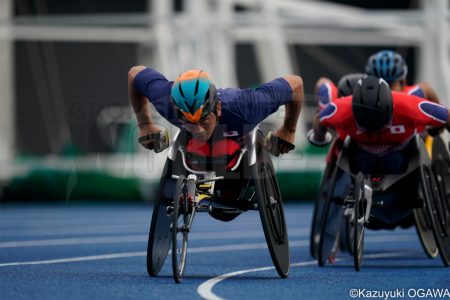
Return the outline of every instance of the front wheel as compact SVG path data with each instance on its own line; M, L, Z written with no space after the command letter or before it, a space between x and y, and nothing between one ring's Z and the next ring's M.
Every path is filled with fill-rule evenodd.
M181 176L177 182L177 186L173 201L174 205L172 217L172 223L171 227L172 237L172 263L173 277L176 283L181 283L185 267L187 252L189 225L189 218L190 216L188 198L189 196L186 189L185 180L184 176Z
M447 268L450 264L450 214L446 200L442 196L441 189L438 185L439 181L435 176L437 176L430 167L425 166L421 166L421 173L422 187L425 200L425 205L429 220L431 221L431 227L433 231L437 247L438 247L439 253L443 262Z
M355 181L354 194L354 215L353 219L354 237L354 243L353 247L354 253L354 266L356 271L360 271L363 252L364 241L365 225L365 217L367 202L365 196L365 179L363 173L361 172L357 174Z

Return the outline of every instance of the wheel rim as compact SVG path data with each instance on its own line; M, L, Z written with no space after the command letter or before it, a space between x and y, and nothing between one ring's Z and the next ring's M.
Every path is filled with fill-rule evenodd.
M151 258L150 264L152 269L148 270L151 276L155 276L158 274L164 263L170 248L171 242L170 234L171 230L172 209L164 203L161 203L159 206L154 208L158 210L156 214L157 219L154 230L154 236L150 238L148 248L148 259Z
M328 164L325 170L324 174L319 190L319 195L317 200L315 204L310 236L310 253L313 258L317 258L320 240L321 228L322 219L325 212L326 204L330 188L333 178L329 178L330 174L334 174L334 165Z
M270 171L270 165L264 164L262 168L262 172L264 177L264 191L266 198L270 200L266 204L268 208L269 216L272 232L273 232L278 243L284 242L286 229L285 228L283 214L281 207L281 202L279 198L279 194L277 192L274 176Z
M186 206L187 200L185 200L187 196L186 187L184 183L184 178L180 178L177 191L180 191L175 193L174 200L173 219L171 228L172 234L172 263L173 275L175 282L180 283L184 272L187 254L188 231L186 229L186 225L189 220L189 213Z
M437 182L437 185L440 201L438 202L439 206L437 210L439 221L439 225L446 236L450 236L450 173L450 163L443 161L434 165L433 168L435 174L435 178Z
M364 180L362 173L359 173L355 181L354 208L354 260L355 268L358 272L361 267L361 262L363 253L364 239L365 228L364 225L365 212L366 208Z
M444 265L448 267L450 264L450 237L447 230L448 222L447 218L444 217L448 215L448 210L446 214L439 213L438 210L445 209L446 201L442 201L441 194L437 185L437 182L433 172L430 167L421 167L422 187L426 201L425 200L428 215L432 223L433 232L440 255Z
M187 245L188 237L187 232L184 231L184 225L187 221L185 222L186 216L181 210L177 222L175 243L176 253L175 252L177 262L176 266L177 268L177 272L180 278L181 278L184 272L187 252Z
M337 178L341 174L336 167L333 172L333 177L328 192L325 206L320 226L321 227L320 234L318 250L318 262L319 266L324 266L328 260L332 259L336 256L339 243L339 236L341 224L337 225L329 221L331 220L337 222L341 220L337 215L336 217L338 205L332 201L332 197L334 190Z
M419 236L420 241L424 250L428 257L435 258L439 253L434 236L431 222L423 207L417 208L413 210L414 217L415 221L416 230Z
M289 275L290 264L289 245L283 208L281 195L279 191L276 177L269 154L263 149L262 143L257 145L257 152L258 162L252 166L252 176L258 203L260 217L263 228L266 241L273 263L277 271L281 278L285 278Z

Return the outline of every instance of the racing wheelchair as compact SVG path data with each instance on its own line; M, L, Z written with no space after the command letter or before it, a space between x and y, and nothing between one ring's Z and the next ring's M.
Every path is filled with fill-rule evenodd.
M430 258L435 258L439 254L445 266L449 267L450 261L450 155L446 145L439 136L434 137L432 142L427 142L428 149L421 135L416 135L406 148L407 161L404 172L400 174L372 174L359 171L354 162L355 150L358 146L347 136L335 165L331 165L323 180L326 184L319 199L320 203L316 205L316 217L321 219L320 223L311 231L311 241L317 243L311 246L311 255L316 254L320 267L335 259L339 247L347 248L353 256L355 269L360 271L363 252L365 229L392 229L397 226L406 227L415 225L418 235L424 250ZM345 190L339 194L345 197L336 197L337 182L346 174L348 179ZM320 231L319 237L317 242L317 231Z
M195 215L199 212L208 212L212 216L223 221L230 221L243 212L250 210L259 210L260 217L266 240L273 263L280 277L285 278L289 275L290 260L287 230L281 196L270 155L264 145L266 141L259 126L242 138L240 149L231 157L225 157L226 162L220 166L213 166L214 162L209 161L207 168L199 168L186 149L187 137L183 130L178 132L170 148L161 179L159 189L159 195L154 204L147 248L147 271L150 276L157 276L163 266L170 249L172 257L172 268L174 281L180 284L184 274L188 249L188 238L191 231ZM227 181L232 181L233 189L239 188L233 199L228 199L230 195L227 190Z

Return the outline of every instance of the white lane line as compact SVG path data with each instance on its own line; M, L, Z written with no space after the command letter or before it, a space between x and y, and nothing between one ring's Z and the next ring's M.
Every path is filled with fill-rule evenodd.
M146 256L146 252L127 252L123 253L115 253L103 255L88 256L69 258L46 260L37 261L19 262L0 263L0 267L30 265L50 264L72 262L99 260L120 258L140 256ZM267 245L264 241L263 243L256 243L238 244L211 246L189 248L188 253L203 253L218 252L237 251L261 249L267 249ZM366 240L366 243L386 242L400 242L417 240L417 237L413 236L403 236L395 235L397 236L388 237L378 236L373 238L369 236ZM290 241L290 247L301 247L309 245L309 240Z
M85 237L76 238L54 239L29 240L0 242L0 249L5 248L41 247L42 246L64 246L71 245L94 244L109 244L132 243L147 242L148 236L146 235L122 235L120 236L107 236ZM194 233L190 236L190 240L215 240L255 238L264 238L263 234L259 229L254 231L235 231L223 232L219 235L216 233ZM394 235L396 234L388 236L370 236L366 238L370 241L376 242L389 241L404 240L407 235ZM309 228L294 228L288 232L290 237L298 237L307 236L309 233Z
M115 253L103 255L88 256L69 258L46 260L36 261L20 262L0 263L0 267L30 265L53 264L60 263L85 261L100 260L110 259L131 257L140 256L146 256L146 252L127 252L123 253ZM248 244L230 245L213 246L199 247L193 247L189 249L188 253L194 253L221 252L236 251L249 250L262 249L267 248L267 243L249 243ZM293 243L294 247L298 245L304 246L308 245L308 240L302 241L297 241Z
M108 236L86 237L75 238L53 239L26 240L18 241L10 241L0 242L0 248L14 248L25 247L48 246L75 245L86 244L122 243L146 242L149 235L127 235L125 236ZM208 239L213 240L243 238L264 238L263 232L260 230L254 230L252 231L233 231L223 232L219 235L216 233L209 232L203 233L192 233L189 240L203 240ZM290 232L289 237L296 237L309 235L310 228L293 228Z
M25 247L48 246L76 245L85 244L93 244L116 243L124 243L143 242L147 241L147 235L132 235L130 236L121 236L99 237L72 238L60 239L31 240L25 241L18 241L0 242L0 248L14 248Z
M208 280L203 283L197 288L197 292L202 298L210 300L224 300L224 299L213 293L212 290L214 286L223 281L232 277L248 273L260 272L275 269L274 265L273 266L265 267L237 271L221 275ZM407 254L416 251L403 251L399 252L395 252L379 254L375 254L365 255L364 258L367 259L390 258L391 257L403 257ZM308 262L293 263L290 267L297 267L317 264L317 261L306 261ZM340 258L335 261L339 261L348 260L352 258Z
M80 257L68 258L48 260L36 261L22 262L18 262L4 263L0 264L0 267L14 266L31 265L54 264L60 263L75 262L110 259L123 258L133 257L140 256L145 256L147 252L127 252L123 253L115 253L103 255L88 256Z

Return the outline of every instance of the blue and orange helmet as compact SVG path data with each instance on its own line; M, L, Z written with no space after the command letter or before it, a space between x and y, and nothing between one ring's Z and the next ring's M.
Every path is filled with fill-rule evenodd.
M383 79L389 84L401 79L406 79L407 74L408 70L407 66L404 60L401 55L393 51L389 50L382 50L370 56L367 62L366 67L366 74L372 76L378 77Z
M215 111L217 102L217 92L207 73L201 70L193 69L194 70L189 70L181 74L175 81L171 90L171 98L179 114L179 118L192 123L196 123L203 117L207 115L211 112Z

